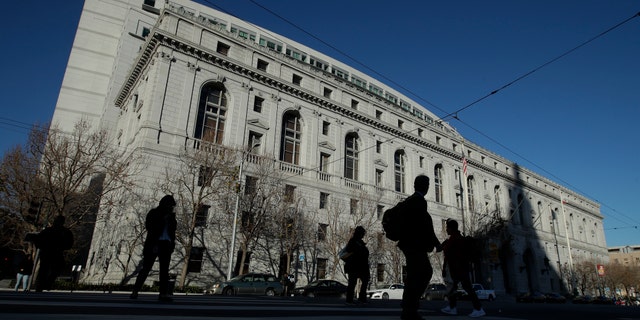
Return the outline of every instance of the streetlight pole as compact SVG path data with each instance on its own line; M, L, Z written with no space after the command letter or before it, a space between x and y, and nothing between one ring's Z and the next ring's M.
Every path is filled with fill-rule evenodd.
M240 195L243 189L242 186L242 175L245 159L245 151L243 151L241 157L241 162L239 168L238 179L239 187L236 194L236 200L235 204L233 224L232 229L232 233L231 246L229 254L229 260L227 274L227 280L230 280L232 276L233 256L235 251L235 245L237 225L239 206L240 199ZM247 151L248 154L256 147L260 146L259 142L254 141Z

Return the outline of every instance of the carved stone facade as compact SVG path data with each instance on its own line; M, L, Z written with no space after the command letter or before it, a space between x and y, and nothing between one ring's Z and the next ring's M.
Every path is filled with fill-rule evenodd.
M566 289L563 271L578 259L607 260L607 250L599 204L505 158L468 141L424 107L385 84L311 48L192 1L156 1L130 0L116 3L86 0L53 121L65 129L82 117L116 133L119 147L144 154L149 166L138 179L151 184L183 149L198 146L212 111L201 107L207 88L224 94L225 111L214 119L225 119L220 133L221 145L244 150L253 143L256 154L272 157L304 203L306 212L315 212L320 226L327 225L327 209L322 208L323 196L353 206L355 192L376 196L371 218L377 220L382 211L413 192L413 178L421 173L431 177L431 188L426 196L437 234L444 241L444 221L450 217L462 221L463 230L484 238L484 259L477 269L475 280L500 293L515 293L528 290L559 291ZM98 222L84 278L88 282L119 282L134 268L140 252L127 253L121 240L135 229L123 222L136 220L127 208L108 208L104 203L100 210L104 219ZM372 281L385 282L401 278L402 266L388 265L393 245L380 236L380 223L375 223L369 233L378 237L379 254L372 255ZM303 283L310 272L322 278L317 269L324 263L339 265L334 251L328 249L312 257L296 254L294 268ZM190 283L204 285L223 276L229 260L221 253L219 270L204 262L200 274L189 273ZM295 123L293 141L286 137L289 123ZM202 248L219 245L219 239L207 239ZM440 254L433 253L434 269L440 270ZM462 157L468 162L467 175L462 174ZM292 158L287 158L289 140L294 146ZM249 268L270 270L253 261ZM246 166L242 179L251 174L252 166ZM105 212L124 212L118 219ZM127 267L116 266L115 258ZM339 272L331 275L344 280ZM182 262L174 261L176 271ZM436 282L440 273L434 272Z

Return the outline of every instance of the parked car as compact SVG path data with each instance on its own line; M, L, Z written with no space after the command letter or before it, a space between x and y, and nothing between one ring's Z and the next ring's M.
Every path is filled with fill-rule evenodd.
M546 295L538 291L534 291L533 293L531 292L520 293L516 298L516 302L533 303L531 302L538 303L542 303L546 301L547 297Z
M205 294L238 295L265 295L270 296L279 295L283 292L283 287L281 283L274 275L258 273L248 273L246 274L237 276L227 281L221 281L214 284L208 289L205 290Z
M324 279L320 280L314 281L302 287L298 287L294 289L295 294L308 297L346 297L347 286L335 280L330 280Z
M593 304L615 304L615 300L612 298L605 296L597 296L599 297L595 297L591 302Z
M496 294L494 290L490 289L486 289L480 284L472 284L472 287L476 294L479 300L486 300L491 301L495 300L496 296ZM469 299L468 295L465 290L460 287L457 290L459 294L459 299L466 300L464 299Z
M434 300L447 300L448 289L446 285L441 283L436 283L432 284L429 284L425 290L423 294L422 299L429 300L427 301Z
M587 295L583 295L581 296L576 296L572 301L572 303L577 304L588 304L592 302L593 300L593 298L591 296Z
M367 291L367 295L368 295L370 299L381 299L385 300L390 299L401 299L404 291L404 284L394 284L388 285L382 288L373 290Z
M545 302L550 303L566 303L566 297L560 294L555 292L550 292L552 293L547 293L546 296Z

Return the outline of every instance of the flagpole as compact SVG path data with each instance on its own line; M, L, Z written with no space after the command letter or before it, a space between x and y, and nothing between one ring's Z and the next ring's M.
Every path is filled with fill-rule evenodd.
M462 223L462 231L466 231L465 225L466 226L464 214L466 208L468 208L467 204L467 200L465 194L465 184L463 184L463 181L466 182L466 172L467 167L465 149L464 144L464 140L463 138L461 143L462 153L462 166L459 178L460 187L461 191L462 203L461 217Z
M563 216L563 222L565 230L565 236L567 244L570 270L572 290L575 291L575 280L573 262L572 256L571 247L569 236L569 232L566 219L566 215L565 208L564 206L565 202L562 195L562 190L559 189L560 194L560 198L561 208Z

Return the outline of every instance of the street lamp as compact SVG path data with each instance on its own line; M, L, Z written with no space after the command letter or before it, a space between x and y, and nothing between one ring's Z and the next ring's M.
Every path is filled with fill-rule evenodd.
M236 195L236 200L234 212L234 217L232 229L232 233L231 246L229 254L229 259L227 276L227 280L231 279L232 274L233 256L235 252L235 245L238 214L240 198L240 195L243 189L242 186L242 173L245 160L245 150L243 151L240 164L238 176L238 183L241 185ZM256 147L260 146L260 142L254 140L251 145L246 152L249 153Z

